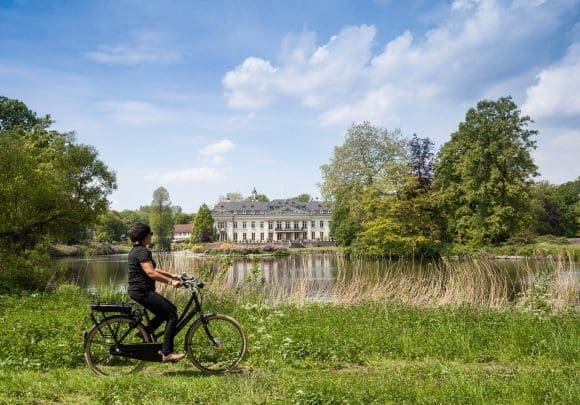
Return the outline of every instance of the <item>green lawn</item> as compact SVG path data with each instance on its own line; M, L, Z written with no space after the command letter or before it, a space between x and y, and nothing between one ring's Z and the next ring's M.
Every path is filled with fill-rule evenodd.
M428 309L384 304L362 304L351 306L324 304L309 304L301 308L287 306L274 308L258 303L238 304L208 299L208 309L233 315L245 326L250 350L238 373L222 376L204 376L185 360L175 365L151 364L137 374L118 378L98 378L90 372L82 357L82 331L90 326L88 311L89 297L74 287L67 286L54 293L0 296L0 323L4 326L0 338L0 403L301 403L306 404L333 403L576 403L580 395L579 370L580 348L580 315L574 311L537 315L513 309L437 308ZM176 338L176 347L182 347L183 335Z

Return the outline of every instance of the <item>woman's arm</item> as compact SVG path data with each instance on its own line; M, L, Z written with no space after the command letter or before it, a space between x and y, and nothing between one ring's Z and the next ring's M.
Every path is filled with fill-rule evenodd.
M176 276L172 274L159 269L154 268L152 261L145 261L140 263L143 270L151 279L168 284L170 284L175 287L179 287L181 285L179 276Z

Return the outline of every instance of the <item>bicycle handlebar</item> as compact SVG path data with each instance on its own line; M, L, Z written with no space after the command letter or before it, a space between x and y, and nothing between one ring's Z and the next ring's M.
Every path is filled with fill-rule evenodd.
M184 286L193 287L200 289L201 289L205 286L204 282L199 282L195 280L193 276L189 276L186 272L181 275L181 282Z

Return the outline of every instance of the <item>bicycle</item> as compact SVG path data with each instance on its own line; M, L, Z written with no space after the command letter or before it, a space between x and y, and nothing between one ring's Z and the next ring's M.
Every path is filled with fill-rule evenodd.
M150 321L149 313L143 308L133 303L92 303L90 315L94 325L90 330L84 332L84 356L89 367L96 375L126 375L140 370L146 362L161 362L161 342L157 340L163 336L164 331L148 333L142 320ZM231 317L215 313L203 313L201 292L205 283L195 281L193 277L184 274L180 277L182 285L191 290L191 297L180 316L176 327L177 333L183 329L197 316L195 320L189 327L185 336L185 350L191 363L206 374L220 374L234 369L242 360L246 352L246 336L240 324Z

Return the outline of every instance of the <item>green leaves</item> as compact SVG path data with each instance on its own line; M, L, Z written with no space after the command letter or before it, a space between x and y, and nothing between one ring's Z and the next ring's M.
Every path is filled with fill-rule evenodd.
M51 122L49 117L39 118L21 102L0 97L0 182L2 186L0 190L0 245L13 252L19 252L33 246L44 237L65 238L75 226L92 224L108 207L107 197L116 187L115 176L99 158L96 150L92 147L75 143L74 134L46 130Z
M199 209L196 215L194 220L192 234L191 239L193 243L202 242L212 242L215 240L214 221L209 208L206 204L202 204Z
M153 239L156 245L156 248L160 250L170 250L171 243L173 236L173 212L168 191L163 187L158 187L153 194L153 199L149 211L149 224L154 234Z
M465 121L459 124L459 130L451 135L451 140L442 146L437 158L435 182L440 202L448 221L448 236L456 240L473 244L500 243L528 224L531 218L530 191L531 178L535 175L537 168L533 162L530 152L535 146L535 142L531 138L538 132L527 128L531 120L526 116L522 117L517 107L510 97L503 97L496 101L485 100L478 103L476 109L472 108L467 112Z

